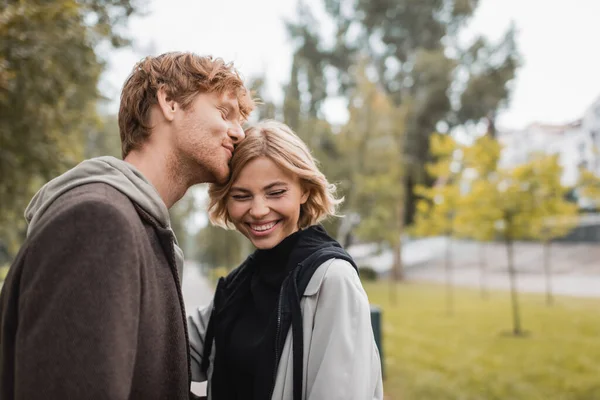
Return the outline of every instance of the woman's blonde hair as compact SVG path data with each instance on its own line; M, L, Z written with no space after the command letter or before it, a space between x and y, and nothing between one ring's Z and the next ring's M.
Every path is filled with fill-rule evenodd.
M227 210L227 200L232 185L237 179L241 171L247 163L259 157L268 157L281 168L297 176L303 189L309 192L308 200L301 206L299 224L301 229L317 223L330 216L336 216L336 207L344 200L335 198L336 188L334 184L329 183L324 175L318 168L316 162L305 143L285 124L272 120L265 120L245 130L246 137L237 147L231 161L231 174L229 180L224 184L211 184L209 188L209 217L212 223L227 228L232 228L233 224Z

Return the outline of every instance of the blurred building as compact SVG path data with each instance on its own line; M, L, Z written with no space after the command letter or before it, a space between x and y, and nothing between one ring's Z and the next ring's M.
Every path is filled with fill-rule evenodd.
M569 186L575 185L579 177L579 167L584 167L600 175L600 96L585 112L581 118L566 124L552 124L534 123L521 130L498 130L498 138L504 147L500 162L502 167L512 167L526 162L535 153L558 154L563 168L562 184Z

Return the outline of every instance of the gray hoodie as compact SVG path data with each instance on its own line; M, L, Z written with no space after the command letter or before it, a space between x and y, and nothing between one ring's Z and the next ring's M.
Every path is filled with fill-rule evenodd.
M175 253L179 277L182 277L183 261L183 252L179 247L175 235L170 226L170 218L168 210L156 189L152 185L133 165L114 157L104 156L84 161L70 170L45 184L35 195L25 210L25 217L28 223L27 235L31 234L41 217L55 200L68 191L78 186L91 183L104 183L113 187L127 196L131 201L135 203L173 233Z

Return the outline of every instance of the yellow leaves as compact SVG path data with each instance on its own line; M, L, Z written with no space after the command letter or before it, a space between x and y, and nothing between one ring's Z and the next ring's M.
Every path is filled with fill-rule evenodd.
M538 155L529 162L509 170L501 170L497 168L501 148L497 141L487 136L480 138L471 146L462 148L464 169L457 174L450 169L457 146L450 136L433 135L431 141L432 153L438 156L437 162L426 166L433 177L439 178L433 188L418 187L414 190L424 201L418 204L414 233L421 235L439 235L450 234L482 240L492 240L498 235L510 240L529 238L547 240L567 234L577 223L577 205L564 200L568 189L561 184L562 169L557 156ZM600 183L597 178L584 173L582 180L589 183L586 187L594 187L590 182ZM466 173L474 169L476 174Z
M463 149L465 166L476 169L479 174L483 176L486 176L496 170L500 156L501 150L501 146L498 141L488 135L484 135L476 140L474 144Z
M457 148L457 143L451 135L445 134L433 133L430 138L430 151L432 155L437 158L448 158L452 156L454 152Z
M581 197L588 198L599 203L600 199L600 177L599 177L591 171L585 169L581 169L579 181L577 185Z

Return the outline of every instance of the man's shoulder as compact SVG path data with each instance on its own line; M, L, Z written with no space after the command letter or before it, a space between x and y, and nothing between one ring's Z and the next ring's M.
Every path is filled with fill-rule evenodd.
M117 189L107 183L99 182L95 182L78 186L61 195L56 201L58 203L62 202L70 204L80 202L98 202L110 204L117 206L122 204L125 205L131 205L131 202L127 196Z
M59 197L47 211L51 213L61 209L70 210L89 206L117 210L127 214L138 215L131 200L124 194L109 184L97 182L99 183L91 183L79 186L70 190Z
M102 183L90 183L73 188L56 199L53 203L45 212L38 223L36 230L42 230L46 227L69 220L78 221L78 225L82 226L87 222L92 223L96 222L105 224L118 223L129 225L140 220L139 216L131 200L125 195L108 184Z

